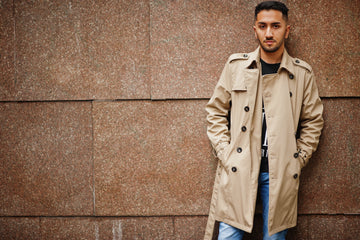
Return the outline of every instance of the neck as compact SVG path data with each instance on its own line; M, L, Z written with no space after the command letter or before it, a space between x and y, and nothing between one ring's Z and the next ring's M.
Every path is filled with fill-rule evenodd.
M284 46L278 49L278 50L274 52L268 52L263 50L265 49L260 48L260 55L261 59L267 63L271 64L280 63L282 59L282 57L284 50Z

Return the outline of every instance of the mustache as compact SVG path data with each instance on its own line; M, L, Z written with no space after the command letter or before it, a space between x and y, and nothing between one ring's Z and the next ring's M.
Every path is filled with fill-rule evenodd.
M276 43L277 41L275 39L271 38L267 38L263 40L263 43L266 43L268 41L272 41L270 42Z

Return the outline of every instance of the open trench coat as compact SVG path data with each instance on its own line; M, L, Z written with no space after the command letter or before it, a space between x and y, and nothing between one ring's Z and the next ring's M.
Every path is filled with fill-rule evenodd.
M234 54L230 56L226 64L212 96L206 107L208 124L207 133L211 143L219 160L217 168L209 215L204 239L211 239L216 221L221 221L247 232L252 232L256 203L261 157L262 103L264 104L268 135L269 183L269 211L268 228L270 235L296 225L297 219L297 208L299 181L301 170L307 163L312 154L316 150L323 125L323 106L319 97L315 80L311 67L304 61L290 57L285 49L278 73L262 76L260 64L260 52L259 47L256 51L246 54Z

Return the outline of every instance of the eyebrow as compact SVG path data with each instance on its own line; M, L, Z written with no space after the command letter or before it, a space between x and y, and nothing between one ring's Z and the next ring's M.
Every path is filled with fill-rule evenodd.
M269 23L271 24L281 24L281 22L271 22L273 23ZM265 22L264 22L259 22L256 24L269 24Z

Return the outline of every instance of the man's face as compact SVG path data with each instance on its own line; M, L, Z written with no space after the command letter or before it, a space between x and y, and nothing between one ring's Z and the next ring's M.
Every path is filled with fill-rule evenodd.
M283 18L281 11L274 10L263 10L258 13L254 28L255 36L259 43L262 49L266 52L272 53L278 51L278 50L283 51L284 47L284 40L288 38L290 27L287 23Z

